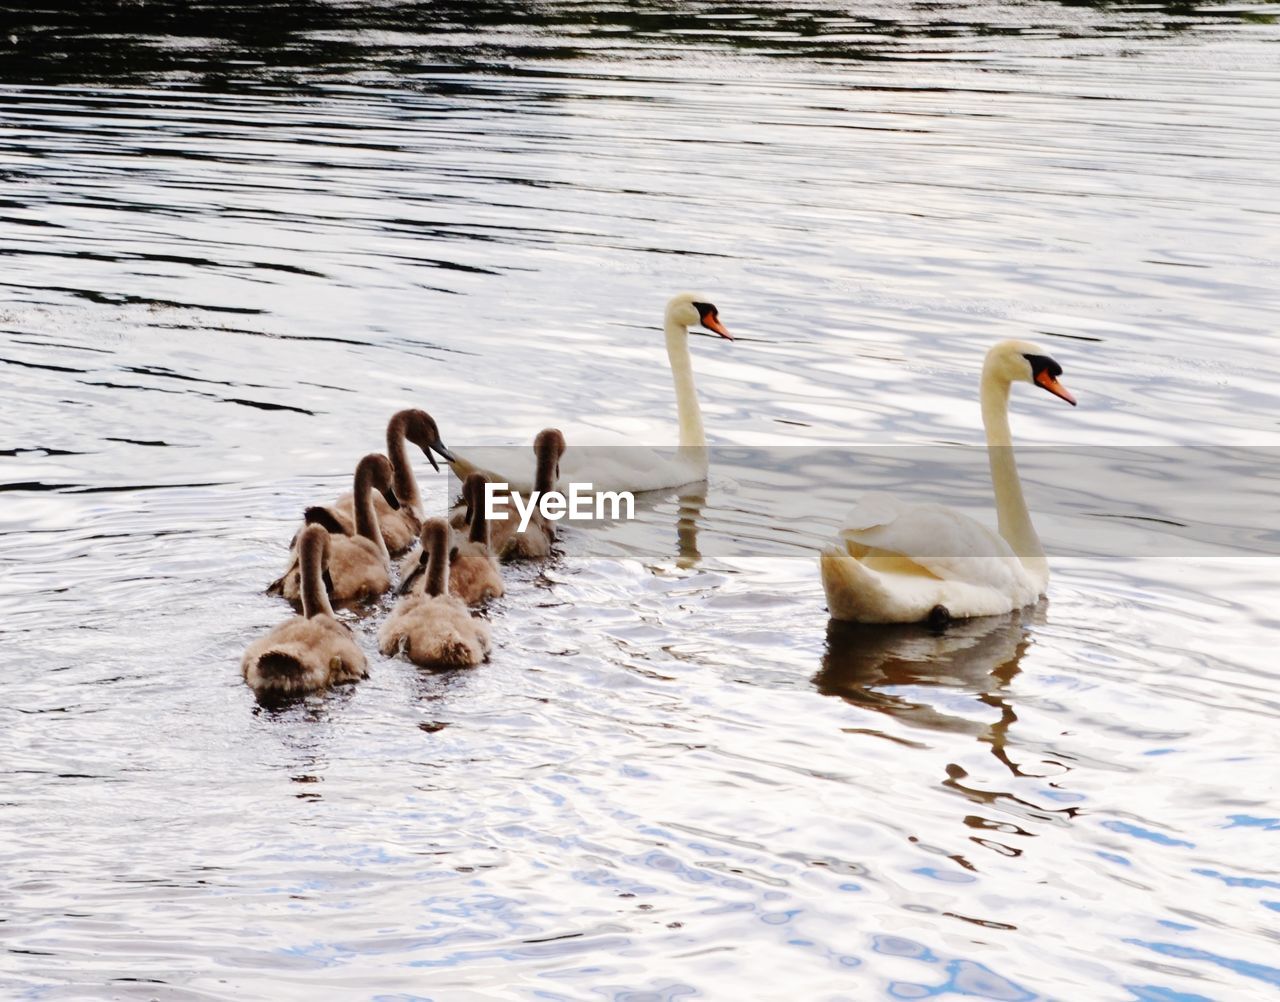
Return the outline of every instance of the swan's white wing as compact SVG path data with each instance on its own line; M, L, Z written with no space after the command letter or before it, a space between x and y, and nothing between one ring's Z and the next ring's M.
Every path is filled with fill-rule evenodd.
M706 479L707 470L705 452L694 454L675 447L658 448L636 445L613 445L609 446L589 446L579 449L576 454L568 448L561 462L562 481L589 484L597 491L622 491L641 492L673 488Z
M686 452L675 447L660 449L623 443L606 445L586 445L577 447L570 441L561 460L557 489L567 491L570 484L590 484L595 491L624 491L641 492L675 487L706 479L705 453ZM532 491L536 460L531 451L515 447L488 447L467 450L465 454L456 449L452 450L457 458L451 466L462 480L471 472L482 472L489 480L509 483L510 489L525 493Z
M511 489L524 493L532 492L536 461L532 449L513 446L495 446L469 449L464 453L456 448L450 450L456 458L450 465L453 472L461 481L474 472L479 472L492 482L507 482Z
M840 535L851 555L884 563L896 555L938 579L994 589L1006 594L1017 594L1027 586L1027 572L1006 541L998 533L953 510L937 504L907 504L887 494L873 494L866 497L850 511Z
M894 496L884 493L868 493L860 498L847 514L842 532L873 528L894 522L911 505L906 505Z

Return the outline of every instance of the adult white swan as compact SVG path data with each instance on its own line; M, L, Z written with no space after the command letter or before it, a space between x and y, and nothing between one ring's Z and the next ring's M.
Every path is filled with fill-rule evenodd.
M708 466L706 438L694 382L692 362L688 345L689 327L698 324L728 340L734 340L719 319L717 307L704 295L684 292L672 298L666 306L664 326L666 345L674 382L679 426L678 447L657 449L622 441L601 444L585 443L572 434L567 436L568 446L560 462L559 490L569 483L591 483L596 491L646 491L678 486L706 479ZM452 470L464 481L470 473L480 472L489 480L505 482L513 489L525 494L534 489L532 465L523 449L489 447L462 452L453 448Z
M987 352L981 383L981 405L998 518L998 534L953 509L934 504L908 504L886 494L870 494L851 510L837 542L822 551L821 570L829 611L834 619L871 623L935 621L1006 613L1036 601L1046 590L1049 574L1048 563L1025 504L1014 458L1008 420L1008 402L1012 382L1033 382L1075 406L1075 398L1057 381L1062 367L1033 343L1004 340Z

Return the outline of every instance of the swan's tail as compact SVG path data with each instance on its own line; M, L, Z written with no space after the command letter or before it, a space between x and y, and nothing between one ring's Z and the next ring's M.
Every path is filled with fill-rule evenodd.
M457 630L451 630L446 634L440 637L431 644L426 660L430 665L438 667L469 667L475 665L477 661L473 647Z
M264 652L245 667L244 678L252 689L261 696L284 696L308 692L318 687L322 682L301 658L285 649L273 648Z
M258 675L265 680L291 680L299 678L306 673L306 667L294 656L284 651L276 650L266 651L257 661Z
M474 660L471 646L455 634L442 643L440 652L442 661L449 664L460 665L471 665Z
M829 611L832 618L843 621L871 623L886 622L890 597L878 575L847 553L843 546L831 545L822 550L820 561L821 573Z

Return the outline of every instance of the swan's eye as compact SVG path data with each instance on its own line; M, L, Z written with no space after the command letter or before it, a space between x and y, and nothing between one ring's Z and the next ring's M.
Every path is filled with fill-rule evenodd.
M1031 366L1033 377L1038 381L1043 372L1055 379L1063 373L1062 366L1049 356L1028 354L1024 356Z
M1074 406L1076 402L1074 396L1060 384L1057 377L1062 374L1062 367L1054 360L1048 356L1036 355L1024 355L1031 367L1034 382L1051 393L1065 400Z
M701 325L706 328L726 339L732 340L732 336L719 320L717 308L713 304L695 302L691 304L698 311Z

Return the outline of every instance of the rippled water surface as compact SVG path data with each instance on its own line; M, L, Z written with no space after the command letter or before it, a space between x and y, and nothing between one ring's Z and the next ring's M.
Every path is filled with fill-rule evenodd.
M374 655L368 682L284 707L259 707L238 676L240 650L287 613L261 589L279 570L300 508L340 492L396 407L425 406L452 445L526 443L542 425L668 441L675 417L659 322L669 294L706 289L739 341L692 341L708 434L727 464L738 447L971 446L983 441L974 388L983 349L999 337L1033 337L1062 361L1078 410L1030 390L1015 393L1015 434L1028 445L1170 450L1277 445L1280 299L1280 8L1266 4L552 3L312 3L149 3L57 14L8 4L0 45L0 633L0 819L0 995L15 999L1108 999L1154 1002L1270 998L1280 991L1280 818L1277 776L1276 559L1183 547L1178 527L1218 528L1212 497L1192 519L1158 476L1105 481L1088 466L1028 480L1056 568L1048 600L1015 616L929 631L828 626L815 553L867 481L852 462L811 489L748 464L701 487L642 499L637 525L567 532L552 563L515 570L490 616L498 650L478 671L434 676ZM1248 478L1222 492L1223 531L1237 541L1275 540L1274 476ZM1097 534L1127 519L1155 532L1108 549ZM428 503L443 506L449 484L421 467ZM353 622L371 652L378 614Z

